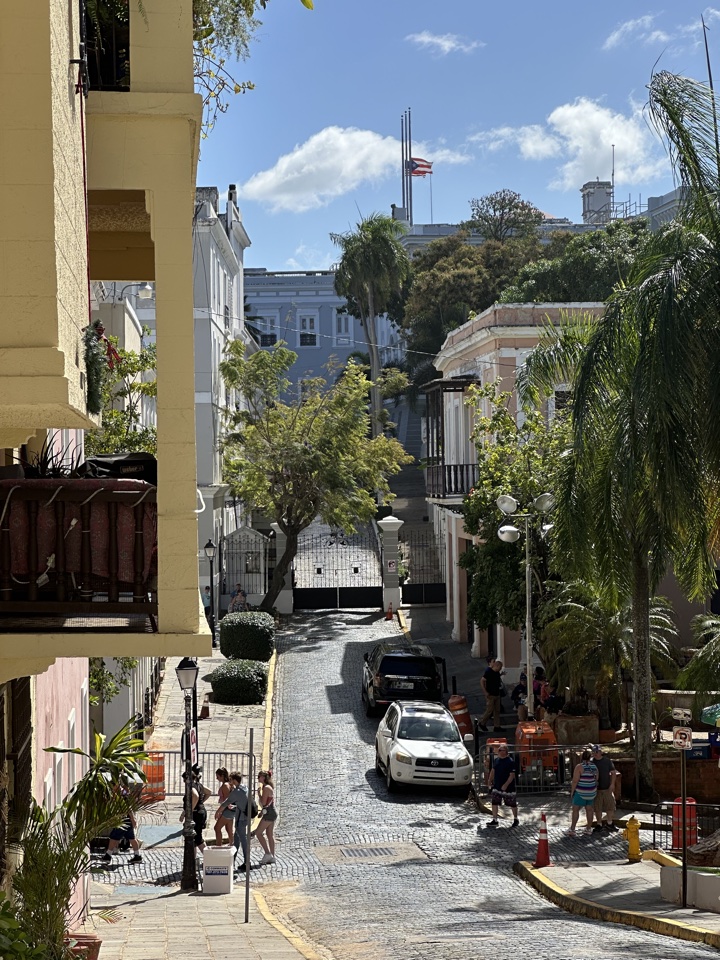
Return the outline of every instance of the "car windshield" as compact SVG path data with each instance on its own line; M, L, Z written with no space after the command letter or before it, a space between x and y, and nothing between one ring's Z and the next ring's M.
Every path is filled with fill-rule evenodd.
M398 734L399 739L419 741L448 742L457 742L461 739L458 729L454 722L446 718L415 718L403 717Z
M380 669L381 673L388 676L406 676L410 677L435 678L437 674L434 662L426 658L418 657L409 657L387 656L383 659Z

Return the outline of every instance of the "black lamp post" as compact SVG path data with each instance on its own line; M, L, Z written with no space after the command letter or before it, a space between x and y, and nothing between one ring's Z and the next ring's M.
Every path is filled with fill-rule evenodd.
M209 539L204 548L205 555L210 565L210 612L209 623L211 631L212 641L213 648L216 644L215 631L215 597L214 574L214 563L216 555L216 546L212 539Z
M181 885L181 890L196 890L198 886L194 842L195 833L192 814L192 764L191 737L192 723L191 712L193 691L195 690L199 669L196 661L188 657L184 657L176 668L176 673L184 699L185 792L184 797L184 820L183 824L184 852Z

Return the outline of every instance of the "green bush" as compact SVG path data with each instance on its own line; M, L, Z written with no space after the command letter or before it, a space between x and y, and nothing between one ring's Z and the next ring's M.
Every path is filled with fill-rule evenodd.
M269 661L274 651L275 622L269 614L262 612L244 612L226 615L220 622L220 648L223 655L230 659L239 659Z
M254 660L240 659L232 659L222 664L210 674L209 679L212 686L214 703L237 705L246 704L261 704L267 691L268 667L266 663Z

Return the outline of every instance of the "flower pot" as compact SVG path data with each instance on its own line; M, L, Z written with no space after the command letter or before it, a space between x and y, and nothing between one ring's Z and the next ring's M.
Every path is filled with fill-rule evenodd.
M67 938L67 942L70 946L71 954L83 960L98 960L102 941L97 934L82 932L70 932Z

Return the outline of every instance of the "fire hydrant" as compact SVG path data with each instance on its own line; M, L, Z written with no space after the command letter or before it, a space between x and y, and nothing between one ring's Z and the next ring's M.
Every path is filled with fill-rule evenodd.
M623 838L628 841L628 861L632 863L639 862L642 860L641 853L639 831L640 833L640 823L633 815L627 822L626 828L623 832Z

